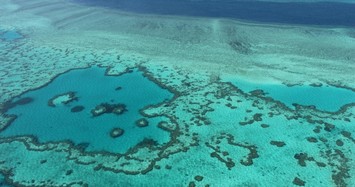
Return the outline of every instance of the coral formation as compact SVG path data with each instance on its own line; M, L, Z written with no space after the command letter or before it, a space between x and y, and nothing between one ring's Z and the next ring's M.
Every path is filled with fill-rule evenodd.
M144 118L142 118L136 121L136 125L139 127L147 127L149 124L148 120Z
M124 130L120 128L115 128L110 131L110 135L112 138L116 138L122 136L124 134Z
M122 103L116 104L102 103L98 105L93 109L91 111L92 116L95 117L102 115L106 113L108 114L112 113L118 115L120 115L127 111L126 106L125 104L120 104Z

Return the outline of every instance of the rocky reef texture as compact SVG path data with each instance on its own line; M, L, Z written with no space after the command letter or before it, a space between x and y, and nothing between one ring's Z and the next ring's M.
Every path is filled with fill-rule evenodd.
M79 105L77 106L76 106L72 108L71 107L71 112L75 112L74 113L83 111L85 108L84 106Z
M149 124L148 120L144 118L140 119L136 121L136 126L141 127L147 127Z
M66 105L74 101L78 100L78 98L75 94L75 92L67 92L69 93L60 94L53 97L48 101L48 106L54 107L58 105Z
M110 135L112 138L117 138L123 135L124 134L124 130L120 128L115 128L111 130Z
M246 184L272 180L290 184L317 184L326 183L340 186L351 184L352 179L350 174L352 170L351 150L354 145L354 138L351 133L351 121L355 120L353 113L355 108L350 105L335 113L331 113L300 107L293 111L280 102L244 93L231 84L222 82L215 76L207 73L198 73L177 68L142 64L138 66L146 77L175 94L174 99L154 106L148 106L140 111L145 117L166 116L171 121L161 122L158 126L162 129L170 132L170 141L161 145L147 139L133 147L124 154L114 154L106 152L84 152L74 146L69 142L58 142L38 143L34 137L24 137L2 138L0 144L1 154L10 149L29 152L39 160L29 163L16 165L16 168L11 167L14 163L5 158L16 156L11 154L1 155L1 168L8 180L15 184L31 185L33 180L36 185L70 184L75 182L89 185L98 184L105 181L93 181L80 175L79 169L88 172L96 172L109 178L115 175L125 176L124 183L129 184L130 177L139 174L144 174L146 180L160 176L161 165L173 166L162 173L169 175L179 171L187 174L191 172L185 165L191 165L193 172L191 178L182 177L176 180L187 185L197 173L204 176L202 183L207 184L217 184L220 179L225 179L232 175ZM59 169L55 172L63 172L64 178L38 179L35 174L17 175L13 178L15 174L26 168L31 164L52 165L59 157L70 171ZM250 166L260 180L255 182L253 175L244 174ZM317 176L315 171L331 178L328 182ZM242 123L246 119L254 120L246 125ZM46 159L47 163L41 164L40 160ZM266 123L270 126L267 128L261 127ZM184 161L175 161L185 157ZM215 168L212 173L207 170ZM223 174L225 170L231 174ZM202 162L209 164L198 165ZM291 173L289 167L293 168Z
M95 117L102 115L106 113L112 113L118 115L120 115L127 111L126 106L125 104L120 104L122 103L116 104L102 103L98 105L93 109L91 111L92 116Z
M177 184L183 185L228 186L232 184L244 186L272 185L355 186L355 163L354 158L355 142L354 128L355 114L354 102L346 105L336 112L327 112L299 105L292 110L280 102L259 94L247 94L233 85L220 80L220 74L235 75L292 84L306 81L335 85L353 90L355 86L352 77L354 70L354 40L351 29L331 29L279 26L263 26L216 19L206 20L163 18L114 13L109 10L86 8L63 1L42 1L6 0L0 10L0 26L6 29L13 28L20 30L24 37L16 41L0 43L0 63L1 107L27 91L49 84L52 79L72 69L85 68L95 65L107 68L107 75L118 76L138 68L148 79L175 94L174 98L159 104L148 106L139 112L147 118L159 116L167 117L167 121L159 123L158 127L170 133L170 141L160 145L151 139L145 139L122 154L106 152L88 152L73 145L70 141L50 142L38 142L34 136L2 137L0 131L0 170L8 183L19 186L113 186L118 183L124 186L169 186ZM14 118L1 109L0 130L4 129ZM116 14L121 19L112 19Z

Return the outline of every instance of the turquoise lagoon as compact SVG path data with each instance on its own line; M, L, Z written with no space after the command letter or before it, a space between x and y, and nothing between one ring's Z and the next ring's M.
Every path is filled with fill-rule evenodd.
M63 1L38 0L34 1L10 0L2 3L11 5L7 13L0 12L0 89L4 98L0 106L0 187L13 186L341 186L355 186L354 137L354 105L339 110L344 105L355 103L355 94L351 81L354 55L346 53L353 50L355 45L343 41L352 40L353 29L332 29L313 27L327 25L350 27L354 25L353 19L343 19L344 15L334 12L338 19L326 19L321 16L311 20L303 14L309 8L327 6L321 12L329 13L329 3L293 3L248 1L192 1L133 0L126 5L133 9L119 9L131 12L122 14L113 9L79 6ZM210 68L216 67L222 80L202 67L205 58L219 59L219 55L234 57L245 56L246 62L253 62L254 53L280 54L283 59L283 47L287 56L288 51L296 51L291 57L300 56L319 60L319 64L306 64L311 71L300 71L297 80L284 79L293 83L308 82L306 77L328 64L315 82L338 82L350 89L324 85L299 85L289 86L279 83L254 82L248 77L238 78L244 67L231 61L234 71L230 71L232 79L223 79L230 73L218 59ZM278 10L286 12L291 9L298 10L299 19L290 19L279 14L252 26L245 26L243 22L232 22L230 17L257 22L265 18L246 10L244 14L256 19L239 17L240 12L232 7L246 7L258 13L262 10L273 11L267 8L275 5L287 8ZM103 103L112 106L124 104L127 110L121 114L109 112L96 116L91 111ZM329 39L326 43L319 42L319 50L325 50L311 57L304 45ZM236 48L250 46L252 53L241 54L225 43L221 45L214 43L233 40ZM116 67L132 68L123 74L115 76L106 74L106 67ZM339 12L349 12L349 17L354 17L353 4L337 3ZM271 73L265 79L276 79L282 81L283 76L277 77L272 66L255 66ZM290 110L265 97L278 101L291 109L295 109L294 104L317 107L302 110ZM159 11L134 10L144 3ZM110 133L118 127L125 132L119 137L112 137ZM282 37L277 41L260 39L275 31L274 38ZM138 127L136 121L145 118L149 124L145 127ZM145 76L145 70L140 71L137 64L146 69L152 79L160 80L159 84ZM207 50L200 54L192 54L194 49L203 48L205 43ZM330 55L326 62L321 61L329 56L324 53L335 50L338 55ZM339 75L330 70L335 66L345 74ZM34 140L23 136L34 136L43 146L38 147ZM158 18L140 15L135 13L159 14ZM7 127L9 115L18 116ZM80 149L67 149L68 142ZM66 102L66 96L74 93L74 98ZM185 17L180 20L179 16L206 17L199 19ZM178 11L165 14L167 7ZM263 95L254 94L253 90L263 90ZM296 24L285 29L283 23ZM161 121L173 122L157 127ZM163 87L175 89L176 95ZM156 115L146 115L142 112L148 106L147 113ZM306 24L308 28L298 27L297 24ZM281 24L267 26L263 22ZM127 151L138 144L142 145L131 151ZM203 31L209 32L213 30L213 34L204 35ZM208 54L210 45L215 53ZM228 15L220 14L228 8ZM163 146L149 146L152 142ZM108 2L117 3L126 1L118 0ZM88 67L88 63L101 65ZM21 26L23 20L30 24ZM216 4L221 4L220 9L216 9ZM213 38L204 43L204 38ZM8 31L1 28L15 28ZM254 31L244 35L244 31ZM59 146L52 150L51 145ZM172 6L176 3L183 6Z
M355 103L355 92L347 89L326 85L319 86L303 85L298 85L288 86L284 84L268 84L246 81L248 80L237 79L239 80L225 80L230 82L236 86L244 92L249 93L255 90L262 90L266 97L270 97L274 99L283 103L290 108L294 109L295 108L294 104L309 106L313 105L319 110L331 112L336 112L343 106L351 103Z
M30 98L34 100L28 104L18 105L6 112L18 116L7 129L0 133L1 137L29 135L35 135L41 143L52 141L60 141L69 140L76 144L87 146L86 151L101 151L118 152L123 153L140 142L145 138L152 139L161 144L169 141L169 133L158 128L156 124L167 119L162 117L148 118L149 124L147 127L137 127L135 124L136 120L144 118L138 111L151 104L156 104L172 98L172 94L166 90L161 88L143 76L141 72L136 71L118 76L105 76L105 68L92 67L88 69L73 70L56 78L49 84L41 88L23 94L19 99L24 98ZM120 115L112 114L105 114L95 117L89 112L101 103L107 103L112 104L121 103L127 105L127 111ZM65 105L64 104L53 107L48 106L48 101L55 96L68 92L74 92L78 99ZM124 130L124 133L121 137L115 138L110 137L110 131L114 128L120 128ZM71 112L71 109L76 106L83 106L84 110L77 112Z

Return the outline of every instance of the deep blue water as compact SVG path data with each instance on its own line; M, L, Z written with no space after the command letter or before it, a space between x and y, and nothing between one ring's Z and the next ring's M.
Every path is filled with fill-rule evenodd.
M40 142L70 140L76 144L88 143L87 151L106 151L123 153L129 148L140 142L145 138L150 138L160 143L164 143L170 140L170 135L167 131L162 130L157 127L158 122L168 120L162 117L148 118L149 126L141 128L135 125L135 121L143 117L139 112L139 110L150 104L156 104L173 97L171 93L142 76L142 73L137 71L119 76L104 76L105 68L94 67L89 69L74 70L59 76L48 85L42 88L28 92L22 95L21 98L31 98L34 100L28 104L18 105L10 109L7 113L19 116L10 126L0 133L0 137L4 137L20 135L32 135L37 136ZM92 117L91 110L101 103L109 103L111 104L122 103L126 105L128 111L120 115L112 114L105 114L96 117ZM68 92L70 91L76 92L77 100L65 105L64 104L54 107L48 106L48 101L55 96ZM115 138L110 137L110 133L113 128L119 128L124 129L124 133L121 137ZM71 112L72 108L81 104L85 109L80 112ZM116 87L122 87L118 91Z
M198 1L194 0L104 0L71 0L73 1L90 5L101 6L119 9L125 11L140 13L167 15L195 16L204 17L220 17L247 20L254 22L282 23L293 24L331 26L340 26L351 27L355 26L355 4L335 2L315 2L311 3L303 2L287 2L283 3L273 2L245 1L236 1L228 0L212 1L202 0Z

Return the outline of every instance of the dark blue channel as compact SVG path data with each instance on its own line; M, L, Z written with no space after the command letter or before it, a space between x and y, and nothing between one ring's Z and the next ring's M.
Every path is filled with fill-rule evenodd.
M150 14L167 15L195 16L204 17L228 18L239 19L255 22L261 22L287 24L316 25L323 26L332 26L355 27L355 3L327 2L283 2L285 3L275 2L247 1L225 0L215 1L199 0L201 1L192 0L103 0L71 0L73 1L89 5L98 6L102 6L130 12Z

